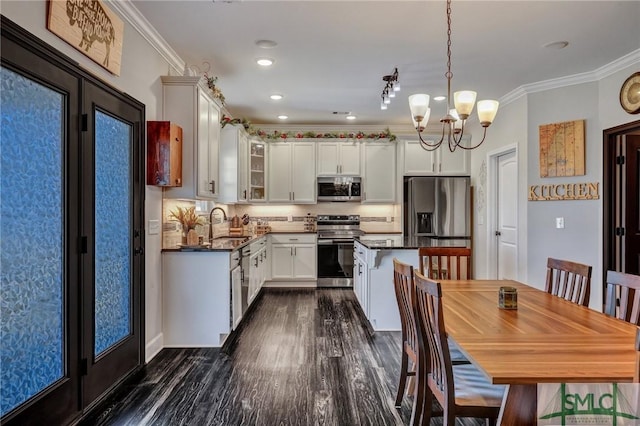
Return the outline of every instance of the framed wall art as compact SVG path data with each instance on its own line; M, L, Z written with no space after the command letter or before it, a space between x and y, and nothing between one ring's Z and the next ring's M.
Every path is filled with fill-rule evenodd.
M99 0L48 0L47 29L80 51L85 55L115 75L120 75L121 60L123 44L124 25L122 20Z

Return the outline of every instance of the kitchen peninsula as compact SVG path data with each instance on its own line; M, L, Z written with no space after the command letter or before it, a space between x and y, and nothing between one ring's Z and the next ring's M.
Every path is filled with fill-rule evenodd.
M220 347L232 331L236 329L262 289L264 285L290 286L315 285L316 273L315 243L316 233L278 232L268 234L233 237L226 236L214 238L210 244L167 248L163 249L163 317L164 343L166 347Z

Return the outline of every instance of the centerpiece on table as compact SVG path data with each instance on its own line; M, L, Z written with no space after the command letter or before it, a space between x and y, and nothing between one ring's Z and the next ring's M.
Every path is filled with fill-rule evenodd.
M182 243L186 245L197 245L199 241L198 234L195 229L197 225L204 225L204 219L195 212L195 206L183 208L179 207L178 206L176 211L170 211L170 217L174 220L181 223L182 229Z

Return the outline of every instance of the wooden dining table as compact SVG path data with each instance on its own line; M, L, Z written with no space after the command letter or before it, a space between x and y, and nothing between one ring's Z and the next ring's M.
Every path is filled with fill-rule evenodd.
M637 327L599 312L570 302L519 282L508 280L467 280L463 281L442 281L442 287L445 327L450 338L454 339L472 363L482 371L492 383L507 385L498 424L512 426L537 425L537 383L595 383L632 382L634 374L636 354L634 346ZM497 307L500 286L516 287L517 291L517 310L507 310Z

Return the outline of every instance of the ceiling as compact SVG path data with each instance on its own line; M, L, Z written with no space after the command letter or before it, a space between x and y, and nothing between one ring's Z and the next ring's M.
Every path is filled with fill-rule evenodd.
M432 122L444 114L446 103L432 101L435 95L446 95L446 5L442 0L422 1L271 1L267 0L221 1L168 1L132 0L133 4L186 63L217 77L229 111L235 118L247 118L254 124L279 123L278 115L287 114L286 124L369 125L400 125L411 123L407 98L412 93L431 94ZM452 91L467 89L478 91L478 99L499 99L523 85L594 71L640 48L640 1L505 1L453 0L452 5ZM401 90L385 112L380 109L384 75L391 74L397 66ZM276 60L270 68L259 67L254 60L266 56ZM277 42L276 48L259 48L254 42L265 39ZM548 43L568 40L569 46L563 49L544 48ZM344 115L334 115L333 111L353 113L357 119L348 123ZM273 101L268 97L273 93L283 94L283 100Z

